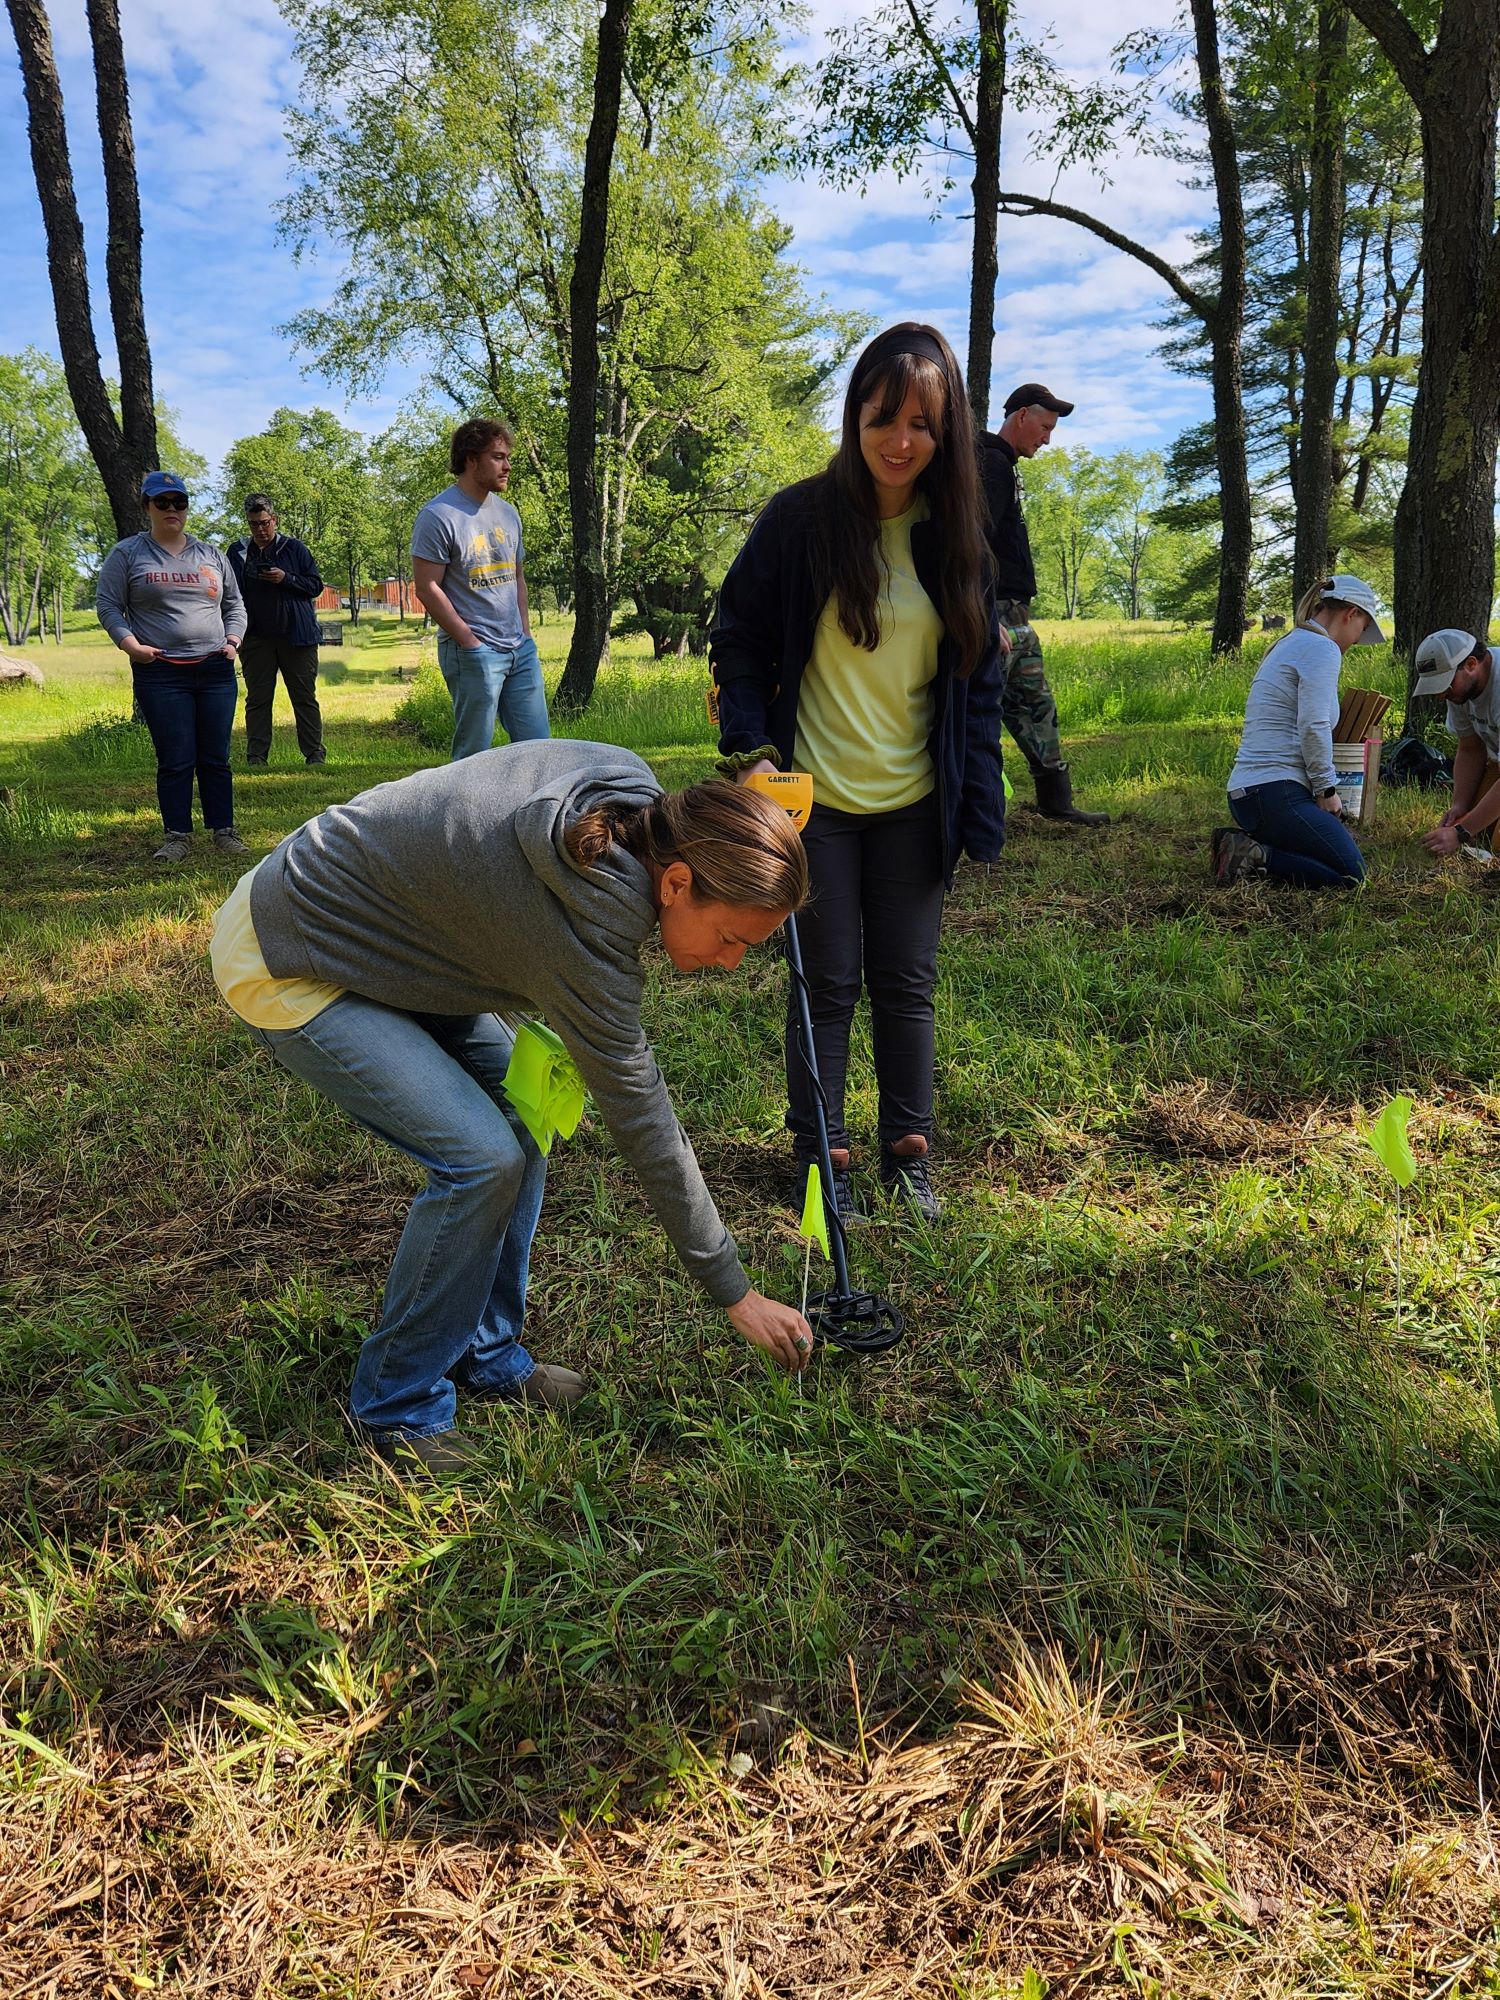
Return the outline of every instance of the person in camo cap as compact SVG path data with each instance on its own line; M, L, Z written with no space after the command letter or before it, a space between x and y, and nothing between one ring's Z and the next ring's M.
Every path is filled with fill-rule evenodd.
M1414 696L1447 696L1446 727L1457 737L1452 803L1438 825L1421 837L1428 851L1439 856L1455 854L1462 840L1489 832L1500 819L1500 692L1489 647L1471 633L1447 627L1428 636L1418 648L1414 661L1419 671L1412 691Z
M1046 817L1076 825L1096 827L1108 825L1108 814L1083 810L1074 804L1070 771L1062 753L1057 705L1046 676L1040 638L1031 622L1030 605L1036 594L1036 577L1021 502L1018 459L1032 457L1048 443L1060 418L1070 415L1075 406L1034 381L1015 388L1005 403L1005 420L998 433L979 433L981 479L989 514L989 543L996 567L996 590L1003 637L1009 635L1001 718L1027 761L1035 785L1038 810Z

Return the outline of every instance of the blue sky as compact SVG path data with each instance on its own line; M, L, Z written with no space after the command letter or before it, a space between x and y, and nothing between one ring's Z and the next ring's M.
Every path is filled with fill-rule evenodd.
M121 0L143 202L146 306L159 394L180 413L183 439L215 464L233 439L261 428L277 405L326 405L369 432L384 427L417 386L417 371L393 372L378 399L353 401L303 369L278 324L329 295L341 268L333 251L297 265L275 235L275 208L288 182L282 108L299 93L289 28L271 6L226 8L207 0ZM1022 379L1040 379L1080 405L1064 435L1096 450L1164 448L1185 425L1208 414L1205 387L1171 374L1153 352L1169 298L1146 269L1065 223L1003 218L992 409ZM772 183L766 197L795 230L793 253L814 291L885 320L921 316L941 326L962 355L966 343L968 235L961 189L934 222L917 184L879 179L862 198L809 183ZM31 170L19 69L7 23L0 37L0 351L57 347L44 241ZM1171 162L1137 157L1119 161L1111 189L1074 175L1057 191L1175 259L1208 214L1206 196L1186 187ZM83 0L52 0L53 30L66 99L74 173L84 214L100 344L107 349L103 196ZM1031 33L1050 23L1072 70L1102 69L1123 17L1093 0L1047 0L1022 20ZM1028 160L1029 134L1013 117L1006 141L1005 184L1046 193L1049 170ZM859 9L824 0L810 11L806 44L814 54L825 30ZM1173 0L1142 0L1130 26L1173 17Z

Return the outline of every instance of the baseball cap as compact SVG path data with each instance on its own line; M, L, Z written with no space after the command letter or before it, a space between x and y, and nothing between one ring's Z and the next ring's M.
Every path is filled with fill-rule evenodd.
M1379 623L1379 608L1373 590L1359 578L1348 574L1336 574L1325 582L1321 594L1324 599L1336 600L1362 610L1366 615L1368 622L1362 636L1355 644L1380 644L1385 642L1385 635Z
M148 499L166 494L173 494L188 498L188 489L179 475L161 470L152 470L144 476L141 488L141 496Z
M1059 399L1047 388L1039 383L1031 382L1022 385L1014 390L1004 404L1004 412L1007 416L1024 407L1038 406L1053 411L1060 417L1066 417L1074 411L1075 403Z
M1456 628L1443 628L1431 634L1421 642L1416 652L1415 663L1420 671L1412 690L1414 696L1433 696L1445 693L1450 687L1457 669L1476 651L1477 640L1469 633Z

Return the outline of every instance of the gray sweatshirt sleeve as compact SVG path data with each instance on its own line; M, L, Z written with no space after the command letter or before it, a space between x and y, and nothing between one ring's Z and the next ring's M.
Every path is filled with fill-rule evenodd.
M225 638L239 640L243 638L247 625L247 610L233 566L223 552L215 551L222 578L222 610Z
M120 542L113 547L105 558L96 582L96 615L100 624L118 646L124 633L131 629L126 602L129 574L129 564L125 542Z
M681 1127L654 1056L638 1021L613 1028L592 1008L576 1006L565 991L552 996L545 1015L575 1060L598 1110L688 1273L724 1308L735 1304L751 1290L733 1241L726 1230L704 1182L693 1150Z
M1339 711L1338 679L1340 659L1336 657L1329 668L1308 666L1300 661L1297 666L1297 730L1308 787L1316 797L1334 785L1336 777L1332 752L1332 732Z

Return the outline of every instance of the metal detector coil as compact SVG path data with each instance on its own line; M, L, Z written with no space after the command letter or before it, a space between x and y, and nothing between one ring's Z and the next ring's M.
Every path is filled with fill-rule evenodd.
M817 1068L809 996L795 914L786 920L786 957L792 981L800 1052L812 1083L819 1158L831 1256L837 1281L835 1288L808 1300L807 1317L816 1335L851 1354L870 1355L886 1352L901 1339L905 1325L900 1311L883 1296L853 1290L849 1276L844 1228L833 1198L834 1177L828 1132L826 1098ZM812 777L805 773L754 772L742 782L786 809L799 833L804 831L814 802Z

